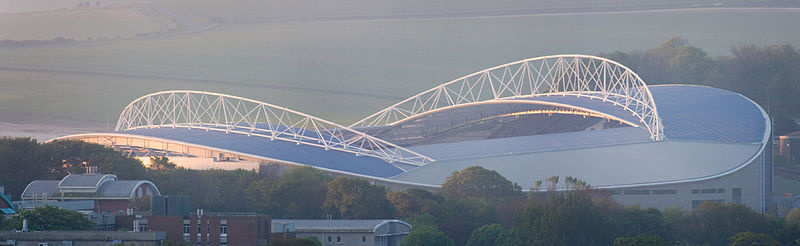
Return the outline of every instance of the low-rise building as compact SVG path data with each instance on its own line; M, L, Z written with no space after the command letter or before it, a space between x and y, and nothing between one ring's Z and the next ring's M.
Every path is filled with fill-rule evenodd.
M409 234L411 225L403 221L397 220L316 220L294 219L274 219L272 222L273 233L288 233L293 234L297 238L313 237L319 240L323 246L359 245L370 246L395 246L400 245L405 236Z
M84 174L70 174L60 180L35 180L28 184L21 196L21 201L17 204L23 209L47 205L55 206L78 211L101 213L121 213L134 208L134 201L138 199L148 199L153 196L159 196L160 192L153 182L146 180L118 180L116 175L110 174L88 173Z
M165 231L167 240L189 242L193 245L215 246L238 245L264 245L269 241L269 237L271 230L270 225L270 217L265 215L241 213L211 213L207 214L200 213L196 216L151 216L147 217L147 229L151 231Z

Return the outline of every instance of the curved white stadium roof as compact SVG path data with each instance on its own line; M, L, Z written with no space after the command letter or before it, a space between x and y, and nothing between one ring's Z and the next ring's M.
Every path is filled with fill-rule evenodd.
M384 181L438 187L453 171L477 164L496 171L525 188L550 176L576 176L597 187L620 187L702 180L720 176L742 168L762 152L769 136L770 126L765 112L754 102L736 93L708 87L685 85L648 86L632 71L620 64L603 58L580 55L562 55L534 58L510 63L474 73L441 85L393 105L347 127L282 107L249 99L215 93L188 91L166 91L143 96L130 104L122 112L115 132L66 136L57 139L80 139L92 136L119 136L172 142L239 154L257 159L312 166L329 171Z

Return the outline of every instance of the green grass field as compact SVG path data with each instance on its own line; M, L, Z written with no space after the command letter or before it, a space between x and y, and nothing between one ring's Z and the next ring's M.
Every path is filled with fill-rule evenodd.
M59 37L76 40L99 39L131 38L139 34L165 32L176 27L174 23L165 18L154 13L143 5L129 5L122 7L87 9L7 14L0 14L0 40L8 39L13 40L49 40Z
M653 47L673 36L680 36L713 55L724 55L732 45L749 44L763 45L789 43L800 47L800 9L718 9L598 14L513 16L507 17L335 22L225 24L208 31L168 37L0 49L0 109L38 113L98 121L115 120L122 108L133 99L147 93L170 89L190 89L228 93L280 105L342 123L349 123L400 100L447 81L484 68L529 57L563 53L595 54L617 50L633 50Z

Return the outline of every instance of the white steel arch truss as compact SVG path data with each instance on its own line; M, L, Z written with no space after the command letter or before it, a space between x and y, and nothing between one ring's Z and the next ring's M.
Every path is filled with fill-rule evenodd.
M664 140L663 127L653 97L643 80L632 70L614 61L601 57L582 55L556 55L532 58L504 64L470 74L430 89L375 113L351 125L351 127L359 127L389 125L435 110L460 105L484 101L503 100L526 97L549 96L568 96L583 97L600 100L622 108L628 111L640 121L642 127L649 131L652 140Z
M122 111L116 126L115 131L167 127L209 130L260 137L272 140L286 141L323 148L379 158L391 163L397 162L421 166L435 161L428 157L347 127L289 109L250 99L223 94L197 91L178 90L158 92L143 96L133 101Z

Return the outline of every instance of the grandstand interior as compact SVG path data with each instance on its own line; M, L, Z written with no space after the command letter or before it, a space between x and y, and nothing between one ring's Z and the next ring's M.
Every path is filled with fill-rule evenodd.
M365 128L360 129L366 133L404 147L433 144L536 135L608 129L622 127L627 127L631 125L610 116L570 107L541 104L529 100L497 103L471 105L439 111L417 117L388 126Z

